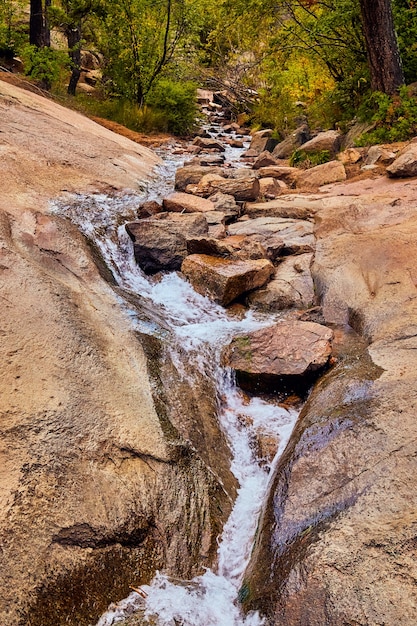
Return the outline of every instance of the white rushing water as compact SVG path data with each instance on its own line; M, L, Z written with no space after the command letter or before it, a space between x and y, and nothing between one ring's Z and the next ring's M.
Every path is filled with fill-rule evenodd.
M86 197L80 196L77 203L53 207L53 211L64 214L77 224L82 232L95 243L119 285L126 291L139 296L146 309L157 312L155 324L143 319L136 309L120 296L120 304L129 314L133 324L143 332L163 334L171 348L172 357L177 368L185 376L189 376L190 364L216 381L219 410L219 421L227 437L233 456L232 471L237 479L239 486L236 502L219 541L217 571L206 570L204 574L190 581L173 581L158 572L151 584L141 587L147 596L145 601L136 591L108 610L100 619L97 626L111 626L125 619L132 611L140 608L149 623L161 626L262 626L263 620L256 612L245 616L241 613L237 599L244 572L249 560L259 514L267 489L272 467L284 449L298 415L295 410L287 410L271 401L243 396L235 386L231 372L220 367L220 351L234 335L246 333L271 323L271 319L257 318L250 312L242 319L230 316L226 310L194 291L191 286L176 273L167 274L159 278L147 278L136 265L133 254L133 247L123 225L116 225L135 219L135 209L141 198L133 196L116 199L101 195ZM277 440L277 453L272 463L257 457L254 443L263 435ZM166 192L166 183L161 183L159 191ZM186 373L182 365L185 359L188 365ZM152 197L152 191L147 189L147 198Z

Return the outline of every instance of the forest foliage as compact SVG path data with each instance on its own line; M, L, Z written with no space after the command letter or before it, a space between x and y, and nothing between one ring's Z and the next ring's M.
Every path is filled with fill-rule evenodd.
M361 10L362 0L38 0L42 9L45 28L52 29L52 46L30 46L29 19L30 5L22 0L0 0L0 57L5 60L16 55L23 59L26 72L46 87L61 92L72 76L74 89L82 70L80 49L92 50L101 60L102 79L95 97L76 97L96 111L141 130L149 131L153 127L181 134L191 132L196 112L194 104L195 86L226 90L235 101L235 115L241 114L254 126L274 128L278 136L284 136L304 120L315 128L346 128L353 119L369 120L375 127L367 140L392 141L410 136L417 131L417 107L413 88L401 88L394 94L372 94ZM405 81L408 86L417 80L417 3L413 0L392 0L391 4Z

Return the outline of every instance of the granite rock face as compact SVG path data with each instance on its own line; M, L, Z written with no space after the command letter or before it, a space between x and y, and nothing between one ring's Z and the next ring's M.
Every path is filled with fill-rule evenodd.
M326 322L342 325L349 323L365 339L354 348L340 352L336 366L320 381L303 410L288 446L275 472L267 504L264 509L254 552L242 591L248 608L260 607L271 625L332 626L336 624L411 626L415 623L417 600L416 538L417 502L414 486L417 470L416 379L416 321L415 277L417 273L417 223L414 212L415 200L404 196L399 206L395 201L400 188L376 180L374 197L363 197L353 206L328 206L319 212L316 231L317 245L313 271ZM385 205L380 198L385 192Z

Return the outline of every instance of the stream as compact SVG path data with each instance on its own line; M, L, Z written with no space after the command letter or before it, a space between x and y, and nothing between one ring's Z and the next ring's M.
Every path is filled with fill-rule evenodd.
M57 205L52 210L71 219L99 250L122 293L138 296L146 314L120 295L120 306L128 313L133 327L144 333L162 336L168 346L174 363L182 376L190 378L190 368L212 378L216 383L219 411L218 419L229 443L233 459L231 469L239 484L237 499L219 542L217 571L209 570L190 581L176 581L158 572L150 585L143 585L140 590L145 597L134 591L125 599L110 606L98 621L97 626L113 626L138 610L143 624L156 624L160 626L260 626L265 622L258 613L242 614L239 607L238 596L245 569L249 561L260 509L265 498L274 465L285 448L298 415L297 410L284 408L276 401L244 396L237 388L231 371L220 366L220 352L234 335L250 332L277 321L268 316L247 312L243 318L230 315L225 309L199 294L177 273L166 273L158 277L146 277L134 261L133 246L124 227L125 223L136 219L135 209L146 199L160 199L172 191L175 171L184 162L184 155L165 155L164 165L159 168L159 179L149 184L140 197L135 195L112 198L105 195L81 196L67 206ZM259 447L253 444L261 435L277 441L277 453L271 463L259 457ZM238 159L240 153L229 147L225 160Z

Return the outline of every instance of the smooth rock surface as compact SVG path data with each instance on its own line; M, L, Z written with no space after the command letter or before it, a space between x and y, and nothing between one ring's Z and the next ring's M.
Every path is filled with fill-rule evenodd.
M414 486L417 473L416 372L417 368L416 331L417 222L415 215L415 189L382 178L335 187L340 192L347 189L365 192L352 207L328 206L320 212L316 233L318 240L313 272L326 321L344 325L349 321L366 341L340 355L338 364L318 385L301 415L295 431L276 471L261 523L252 562L244 584L248 607L262 606L269 624L282 625L332 626L336 624L414 626L417 606L416 532L417 524L417 498Z

